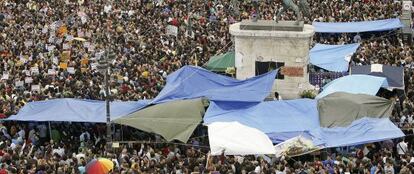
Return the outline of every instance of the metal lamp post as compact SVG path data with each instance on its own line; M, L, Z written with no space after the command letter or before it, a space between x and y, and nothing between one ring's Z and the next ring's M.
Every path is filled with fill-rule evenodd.
M114 59L115 55L111 50L108 54L108 52L105 53L104 59L99 61L98 68L102 72L104 73L104 83L106 110L106 129L107 127L106 133L106 137L107 147L110 148L111 148L112 138L111 123L110 114L110 100L111 100L109 88L109 84L110 66L109 61Z

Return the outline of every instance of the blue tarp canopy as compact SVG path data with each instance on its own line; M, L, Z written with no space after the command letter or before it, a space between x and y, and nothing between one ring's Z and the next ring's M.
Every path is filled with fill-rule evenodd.
M405 136L403 132L393 123L387 118L370 118L366 117L355 121L349 126L345 127L325 128L321 128L321 132L320 136L324 143L327 148L333 147L350 146L363 144L382 141L385 140L397 138Z
M228 102L211 102L204 119L204 124L208 124L216 122L231 122L235 121L247 126L255 128L267 134L274 143L278 143L300 135L311 139L315 145L321 145L325 147L335 147L362 144L389 139L398 138L404 136L401 130L397 127L387 118L377 119L379 118L363 118L352 122L349 126L343 127L324 128L320 126L318 112L316 108L317 101L308 99L299 99L297 100L275 101L263 102L256 104L252 104L248 105L240 103ZM341 136L340 140L337 139Z
M247 106L241 103L223 102L211 102L209 107L204 117L204 124L209 124L215 122L229 122L236 121L247 126L255 128L267 134L273 134L275 135L270 137L275 144L299 135L303 135L312 130L319 128L319 117L317 109L317 101L308 99L299 99L297 100L289 100L265 102L258 104Z
M81 122L102 123L106 123L106 108L105 101L89 100L84 100L76 99L67 98L63 99L57 99L42 101L31 102L27 104L22 108L20 110L17 115L13 115L4 120L17 121L45 121L68 122ZM111 116L111 120L127 115L140 109L148 104L150 102L147 100L143 100L141 101L117 102L111 102L110 106Z
M354 94L359 94L376 95L378 91L381 87L388 87L388 83L386 79L386 78L367 75L349 75L334 80L324 86L322 92L317 95L316 98L317 99L321 98L330 94L337 92L344 92Z
M351 58L351 56L355 53L358 48L360 44L335 45L316 44L310 51L310 63L321 68L325 69L329 71L339 72L343 72L348 71L349 66L349 62Z
M315 32L324 33L354 33L363 32L384 31L398 29L403 27L403 25L400 20L401 19L395 18L393 19L389 19L372 21L352 22L314 22L311 24L315 27Z
M214 73L198 67L189 66L185 66L168 76L166 85L155 99L150 103L155 104L184 99L191 99L205 97L210 100L219 101L231 101L254 102L261 102L270 94L273 83L276 76L276 71L274 71L242 81L232 78Z

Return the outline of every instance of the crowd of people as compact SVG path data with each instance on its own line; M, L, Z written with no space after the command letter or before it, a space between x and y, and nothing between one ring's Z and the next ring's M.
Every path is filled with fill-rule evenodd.
M259 10L255 9L251 0L208 0L204 1L176 0L131 0L118 1L88 0L23 0L19 1L3 0L0 4L0 69L2 73L0 87L0 117L6 117L15 113L28 102L64 97L101 100L104 98L103 75L99 68L99 61L108 61L111 67L110 80L110 92L115 100L134 100L154 98L164 86L167 75L185 65L194 65L201 66L208 61L211 56L227 52L233 48L233 42L228 30L230 24L250 18L253 11L258 11L260 18L272 20L281 6L281 1L259 0ZM398 153L397 143L391 141L355 149L356 153L336 156L322 162L314 159L306 163L299 162L294 159L267 159L267 157L209 157L207 148L202 146L168 145L143 143L122 147L120 153L104 150L103 135L105 129L100 125L55 125L49 133L45 124L34 124L9 123L0 127L2 138L0 145L1 166L0 173L83 173L85 165L88 161L96 156L111 158L117 164L114 173L188 173L192 172L233 173L378 173L410 173L413 169L411 155L411 142L403 142L403 153ZM360 42L361 46L353 57L351 64L358 65L378 63L405 67L405 97L397 100L393 119L403 128L411 129L413 124L414 78L414 62L411 57L414 53L414 47L403 43L400 35L395 31L381 33L336 34L332 35L317 34L314 38L314 43L342 44ZM305 18L306 24L314 21L333 22L362 21L383 19L400 17L401 11L401 2L392 0L356 0L350 1L328 0L309 0L311 16ZM281 17L285 20L292 20L296 17L291 10ZM177 35L167 31L170 25L178 28ZM106 60L108 49L115 54L113 59ZM200 142L193 140L194 144L206 144Z

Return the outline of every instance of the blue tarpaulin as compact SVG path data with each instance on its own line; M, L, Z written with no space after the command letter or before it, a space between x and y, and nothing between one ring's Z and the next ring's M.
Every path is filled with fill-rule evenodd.
M276 135L270 138L275 142L279 142L296 136L302 134L307 134L307 132L317 128L319 128L319 117L317 109L317 101L308 99L299 99L297 100L289 100L265 102L251 106L247 106L240 104L229 102L211 102L209 107L204 117L204 124L207 124L215 122L229 122L236 121L247 126L258 129L268 134L277 133Z
M329 71L339 72L343 72L348 71L349 66L349 62L351 58L351 56L355 53L358 48L360 44L335 45L316 44L310 51L310 63L321 68L325 69Z
M333 147L350 146L363 144L381 141L391 139L402 137L404 136L404 133L394 124L387 118L370 118L367 117L354 121L351 125L346 127L326 128L321 128L321 138L324 142L326 147Z
M323 87L323 91L315 97L318 99L333 93L338 92L343 92L355 94L359 94L376 95L378 91L381 87L388 87L388 83L386 79L386 78L367 75L349 75L334 80L327 84Z
M315 27L315 32L324 33L352 33L365 32L380 31L384 31L398 29L403 27L403 25L400 20L401 19L395 18L393 19L389 19L372 21L352 22L314 22L311 24Z
M69 122L81 122L104 123L106 122L106 108L105 101L89 100L85 100L65 98L66 99L57 99L42 101L31 102L27 104L19 111L17 115L13 115L5 120L22 121L46 121ZM110 106L111 116L111 120L127 115L140 109L148 104L150 102L147 100L143 100L141 101L117 102L111 102Z
M204 97L210 100L217 101L232 101L255 102L261 102L270 94L273 83L276 76L276 71L274 71L242 81L232 78L214 73L198 67L188 66L184 66L167 77L167 83L160 93L152 102L152 104L164 103L165 102L183 99L190 99Z
M216 122L231 122L235 121L247 126L255 128L267 134L274 143L278 143L300 135L307 138L311 139L315 145L321 145L325 147L334 147L354 145L367 143L389 139L398 138L404 136L401 130L397 127L387 118L363 118L352 122L350 126L342 127L324 128L320 126L318 112L316 108L317 101L308 99L299 99L297 100L276 101L262 102L258 104L252 105L235 104L234 102L211 102L204 119L204 124L208 124Z

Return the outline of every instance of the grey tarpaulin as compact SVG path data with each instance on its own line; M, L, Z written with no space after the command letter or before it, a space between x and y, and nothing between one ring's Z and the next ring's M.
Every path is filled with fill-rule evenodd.
M381 118L386 118L390 117L393 109L393 101L385 99L380 97L362 94L353 94L341 92L337 92L326 96L318 100L318 107L320 122L321 127L344 127L350 125L354 121L364 117Z
M124 117L114 120L113 122L118 124L127 125L144 131L158 134L165 138L168 141L178 140L182 142L187 142L189 138L195 129L201 121L203 116L205 112L203 101L200 97L199 99L183 100L178 100L150 106L141 110Z

